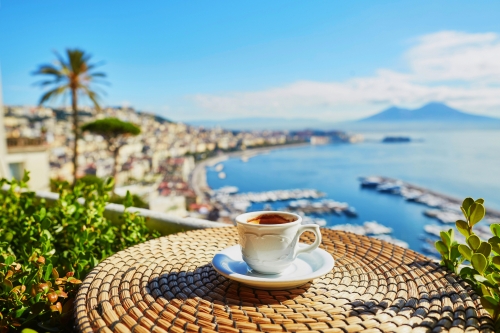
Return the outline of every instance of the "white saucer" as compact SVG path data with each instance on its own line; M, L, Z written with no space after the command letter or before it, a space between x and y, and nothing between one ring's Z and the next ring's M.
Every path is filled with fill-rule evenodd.
M334 260L330 254L319 248L309 253L300 254L296 259L283 273L274 275L262 274L251 270L243 260L240 245L235 245L221 251L213 257L212 264L216 271L228 278L249 286L261 289L288 289L302 285L331 271L334 266ZM305 244L298 244L302 247L308 246Z

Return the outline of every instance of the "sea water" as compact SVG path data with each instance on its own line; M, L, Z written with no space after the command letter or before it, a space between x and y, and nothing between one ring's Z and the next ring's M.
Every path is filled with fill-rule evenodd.
M216 170L208 169L207 178L209 186L215 189L229 185L238 187L240 192L256 192L281 189L312 188L327 193L326 198L348 203L355 208L358 214L358 218L349 218L343 215L323 215L330 225L349 223L359 224L374 220L393 229L393 236L408 243L411 249L422 252L423 227L427 224L439 224L438 221L424 216L423 212L429 208L420 204L406 201L401 197L361 188L358 177L376 175L400 179L404 181L459 198L470 196L474 198L484 197L486 207L500 209L500 131L496 130L468 131L422 132L407 133L414 141L407 143L382 143L383 134L377 133L364 133L366 141L358 144L331 144L319 146L307 146L274 150L269 153L253 157L246 163L239 158L232 158L224 162L225 179L218 179ZM263 209L263 204L253 204L248 211ZM273 209L283 208L287 203L271 203ZM396 136L402 133L388 133Z

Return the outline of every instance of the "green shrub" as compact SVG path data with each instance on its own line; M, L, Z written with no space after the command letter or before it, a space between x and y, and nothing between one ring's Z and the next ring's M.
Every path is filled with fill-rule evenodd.
M50 182L50 188L52 192L58 192L62 189L70 190L72 186L69 182L65 181L66 180L51 179ZM94 184L101 187L104 182L104 180L94 175L86 175L78 179L78 181L83 183L86 185L90 185Z
M82 280L89 271L101 261L118 251L147 240L159 234L149 232L142 217L127 211L123 214L123 223L115 225L103 217L104 208L109 198L109 192L113 186L112 181L89 184L78 182L74 189L70 189L62 183L58 185L60 199L52 204L36 198L34 193L26 190L26 183L29 179L27 174L21 182L0 180L0 187L6 184L11 186L7 191L0 191L0 332L15 331L26 328L69 331L71 326L73 299ZM129 207L132 202L132 196L128 194L124 203Z
M483 241L473 232L473 227L482 220L485 215L484 200L480 199L475 200L471 198L466 198L462 204L461 209L465 219L456 221L457 230L466 237L466 244L460 244L454 240L454 230L451 229L447 232L441 232L441 240L437 241L435 246L442 256L441 265L445 266L459 275L472 286L472 287L481 297L481 303L486 310L490 313L495 322L496 331L500 331L500 224L491 224L490 229L493 236L487 241Z
M139 195L133 194L132 197L132 202L131 206L133 207L149 209L149 204L143 200ZM127 199L128 198L116 195L112 195L109 200L110 203L122 204L123 205Z

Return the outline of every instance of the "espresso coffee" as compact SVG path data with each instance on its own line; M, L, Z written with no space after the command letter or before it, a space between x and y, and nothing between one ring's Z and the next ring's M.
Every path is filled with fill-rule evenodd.
M252 218L248 220L247 219L247 223L252 224L262 224L260 225L268 224L266 225L273 224L281 224L290 223L296 221L296 219L292 218L287 218L281 215L275 214L262 214L260 215Z
M247 264L250 269L261 274L280 274L293 263L297 256L303 253L308 253L317 249L321 241L321 234L318 225L301 225L302 219L299 215L287 212L273 211L261 211L242 214L236 217L236 221L239 237L239 243L241 247L243 261ZM309 231L314 233L317 238L312 245L303 244L299 245L299 237L304 231Z

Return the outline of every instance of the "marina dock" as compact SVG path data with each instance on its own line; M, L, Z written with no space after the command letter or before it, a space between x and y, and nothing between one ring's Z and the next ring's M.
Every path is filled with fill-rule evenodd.
M382 193L387 193L402 196L405 200L423 204L433 209L426 212L426 216L438 218L441 222L446 223L454 222L455 217L459 218L463 218L460 208L463 200L452 196L435 191L397 179L381 176L360 177L362 187L376 190ZM486 207L486 218L490 222L500 222L500 211L492 208Z

